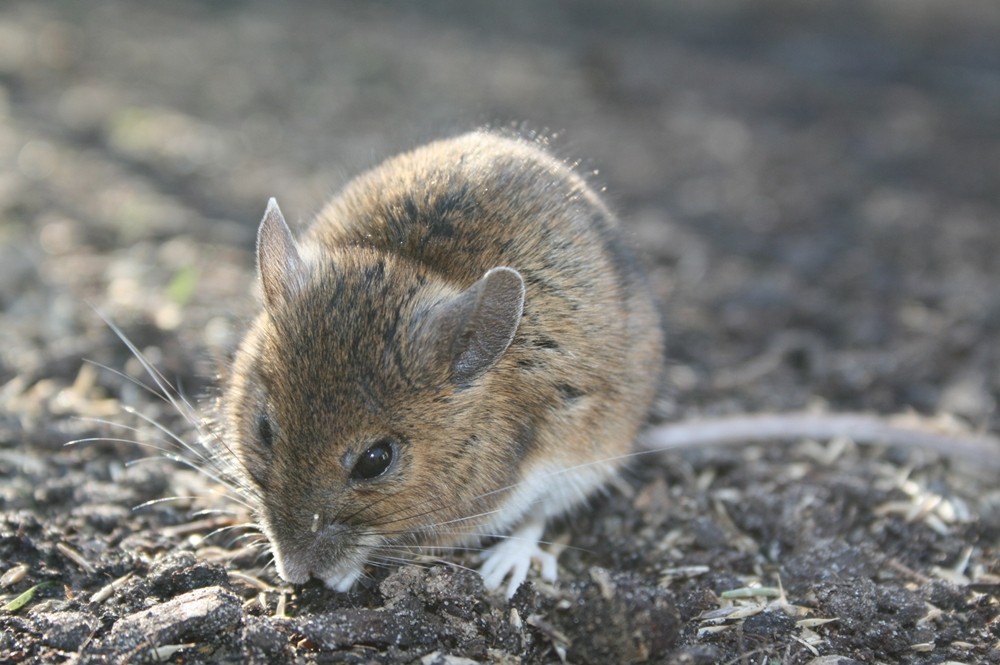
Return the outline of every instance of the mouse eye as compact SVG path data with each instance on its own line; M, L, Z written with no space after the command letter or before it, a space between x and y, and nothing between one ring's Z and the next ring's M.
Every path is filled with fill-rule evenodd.
M371 480L383 474L390 466L394 457L394 445L390 439L384 438L372 445L360 455L351 472L351 478L357 480Z
M261 413L258 417L257 426L259 438L265 447L269 449L273 447L273 442L274 436L273 429L270 418L265 414Z

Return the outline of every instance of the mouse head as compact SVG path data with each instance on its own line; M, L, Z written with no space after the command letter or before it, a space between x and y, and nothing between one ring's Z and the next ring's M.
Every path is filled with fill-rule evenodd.
M492 510L501 497L486 495L485 489L510 483L510 460L488 442L517 436L503 410L488 399L515 363L509 350L522 316L525 291L520 273L508 267L494 267L472 284L455 286L409 262L366 248L300 251L273 198L259 228L257 253L264 307L238 350L231 380L222 398L228 441L246 475L263 530L272 542L279 574L296 584L317 576L333 588L349 588L366 563L381 556L396 558L407 544L454 541L453 531L471 531L477 524L462 519Z

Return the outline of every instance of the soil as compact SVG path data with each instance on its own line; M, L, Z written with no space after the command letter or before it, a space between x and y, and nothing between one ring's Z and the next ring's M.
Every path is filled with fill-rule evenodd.
M700 415L809 408L948 416L975 430L1000 430L1000 122L1000 7L993 0L840 2L459 2L76 2L8 0L0 8L0 290L0 634L3 663L185 662L528 663L1000 663L1000 490L996 473L927 454L824 440L675 452L641 459L608 494L548 532L561 561L557 584L531 577L510 602L484 591L471 554L379 571L352 593L283 585L242 522L250 519L195 468L208 466L180 447L197 439L192 422L146 387L153 382L106 320L115 324L179 391L207 415L215 382L255 306L254 231L270 195L299 226L351 175L404 148L487 123L552 134L555 149L594 175L646 256L668 328L668 384L650 420L675 421Z

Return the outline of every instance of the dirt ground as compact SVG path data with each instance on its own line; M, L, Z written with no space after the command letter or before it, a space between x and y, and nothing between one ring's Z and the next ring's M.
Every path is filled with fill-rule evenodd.
M495 663L1000 663L1000 490L996 472L923 453L824 441L670 453L644 459L607 495L548 533L561 553L557 584L531 579L509 603L484 591L476 573L431 561L374 573L374 581L348 594L281 584L265 556L224 511L236 508L197 472L155 456L196 435L176 410L133 382L150 380L98 312L115 323L182 392L208 407L213 384L255 308L252 240L268 196L300 227L349 176L404 148L485 124L548 132L559 152L595 174L648 263L668 324L668 388L650 419L667 422L707 414L816 408L953 417L972 429L1000 432L1000 6L994 0L838 2L507 2L76 2L7 0L0 7L0 606L0 663L204 662ZM472 555L448 559L472 567Z

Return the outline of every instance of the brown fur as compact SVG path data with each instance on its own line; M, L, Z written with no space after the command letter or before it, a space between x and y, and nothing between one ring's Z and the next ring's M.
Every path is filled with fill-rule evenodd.
M276 551L280 572L294 582L313 574L329 578L359 567L371 553L396 544L456 544L473 534L511 527L489 515L455 522L501 508L512 494L507 490L536 468L563 468L627 454L649 408L661 363L662 341L657 314L635 259L623 243L614 217L584 180L531 142L478 132L428 145L394 158L355 179L323 209L299 244L301 267L261 254L266 304L241 345L223 400L229 444L234 447L260 500L260 519ZM517 270L524 282L523 314L507 350L481 374L457 383L448 349L436 339L427 312L471 288L491 269L502 266ZM351 464L371 443L387 435L399 442L397 457L385 475L365 482L351 479ZM266 412L274 443L269 449L261 440L260 412ZM281 256L285 246L276 238L261 244ZM541 507L546 516L563 512L568 505ZM285 270L299 273L301 284L285 281Z

